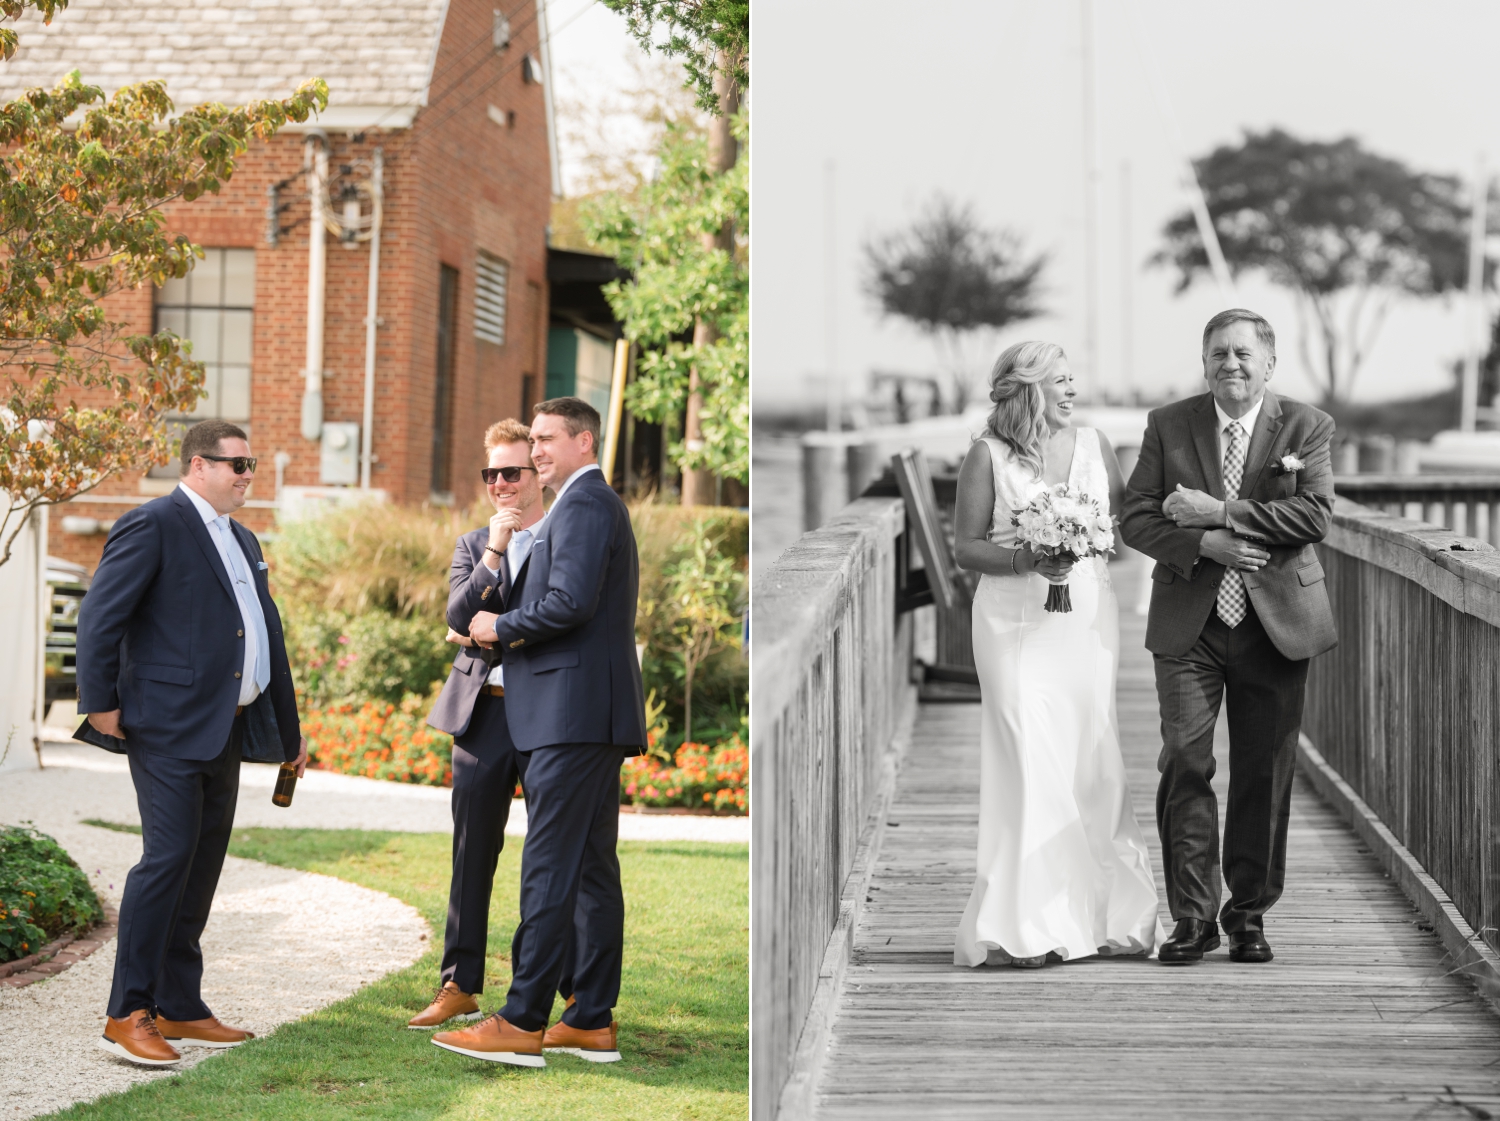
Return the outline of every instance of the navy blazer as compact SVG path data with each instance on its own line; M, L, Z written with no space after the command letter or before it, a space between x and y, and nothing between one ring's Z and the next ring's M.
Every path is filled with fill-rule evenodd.
M457 540L450 570L450 593L446 614L448 625L459 634L468 635L473 616L482 610L500 613L509 584L507 565L501 564L498 576L482 564L490 528L484 526L462 535ZM431 726L457 737L467 730L476 700L493 666L500 661L499 652L475 647L460 647L445 685L426 721ZM520 569L523 576L529 563L529 556Z
M638 590L638 557L628 509L598 471L588 471L566 490L541 525L524 569L495 626L505 669L507 723L518 751L556 745L615 744L633 753L646 745L643 688L634 637Z
M77 675L80 714L119 710L126 740L163 756L196 760L214 759L225 749L238 703L245 652L244 621L220 554L195 505L178 488L127 513L115 523L78 616ZM243 756L268 763L295 759L300 749L300 731L294 690L279 614L270 595L261 549L254 535L231 518L229 524L249 562L269 633L271 679L266 690L249 708Z

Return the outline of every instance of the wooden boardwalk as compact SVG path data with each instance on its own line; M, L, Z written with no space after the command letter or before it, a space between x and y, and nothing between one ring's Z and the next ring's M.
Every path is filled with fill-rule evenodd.
M1441 946L1365 846L1299 776L1293 799L1287 892L1268 916L1267 934L1277 956L1269 965L1234 965L1222 948L1197 966L1169 968L1148 960L1095 958L1033 971L952 966L953 936L971 887L977 825L978 707L955 703L923 707L901 770L833 1027L832 1044L819 1086L817 1118L1187 1118L1500 1118L1500 1019L1451 968ZM1160 745L1151 661L1142 648L1144 620L1122 611L1123 660L1118 699L1125 758L1137 813L1150 843L1160 890L1161 866L1154 819L1155 761ZM1221 751L1220 800L1228 761Z

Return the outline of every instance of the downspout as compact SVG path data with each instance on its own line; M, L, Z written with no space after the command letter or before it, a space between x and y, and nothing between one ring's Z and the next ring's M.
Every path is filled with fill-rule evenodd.
M378 300L381 230L383 215L383 149L378 147L374 150L370 186L372 201L370 252L365 341L364 395L361 434L361 454L360 487L366 491L370 490L373 456L373 426L378 315Z
M543 86L545 114L549 151L552 197L561 198L563 194L561 178L553 94L553 78L550 47L550 25L547 10L547 0L536 0L539 30L539 48L544 79Z
M43 767L42 746L46 716L46 686L45 682L46 642L52 616L52 590L47 578L46 554L49 528L49 506L44 504L33 508L34 529L36 534L37 592L37 624L35 628L36 640L39 645L37 650L34 701L34 719L33 746L39 769Z
M304 151L304 167L307 173L310 207L305 377L306 383L302 405L301 428L303 437L308 440L319 440L324 416L322 396L326 270L325 202L328 171L328 146L326 134L319 130L309 130Z

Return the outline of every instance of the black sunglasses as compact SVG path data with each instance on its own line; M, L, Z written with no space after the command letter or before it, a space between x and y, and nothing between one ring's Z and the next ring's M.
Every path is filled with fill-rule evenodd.
M204 454L200 453L199 457L209 461L229 463L235 474L251 474L255 473L258 460L254 457L241 456L231 457Z
M498 478L512 484L520 481L522 471L536 472L536 468L531 467L507 466L498 468L488 467L481 469L481 476L486 485L493 485Z

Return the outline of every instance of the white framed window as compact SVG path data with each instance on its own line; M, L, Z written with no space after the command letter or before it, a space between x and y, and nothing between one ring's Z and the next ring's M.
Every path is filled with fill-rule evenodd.
M509 266L506 261L480 250L478 257L475 304L475 333L478 338L497 345L503 345L506 340L508 281Z
M204 364L206 396L189 415L195 420L220 419L247 423L251 416L251 377L255 275L255 250L249 249L206 248L204 258L184 277L169 280L155 294L155 330L170 330L193 344L191 358Z

